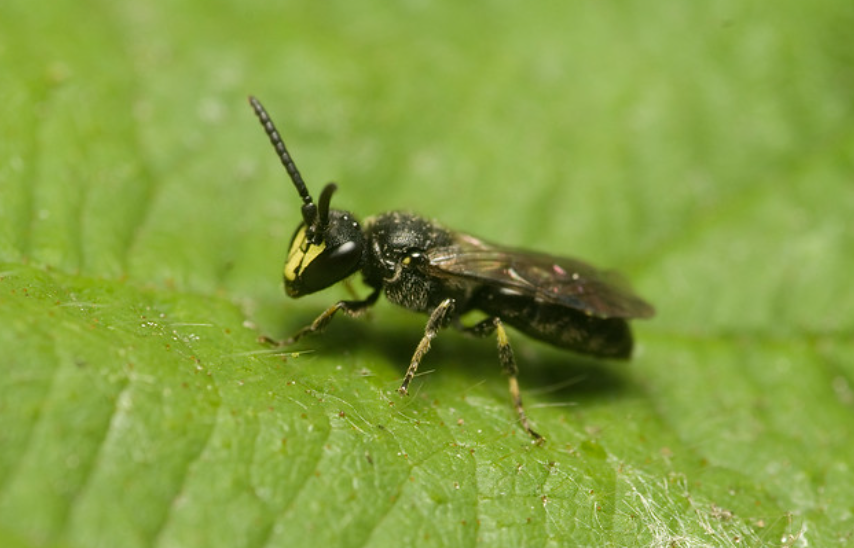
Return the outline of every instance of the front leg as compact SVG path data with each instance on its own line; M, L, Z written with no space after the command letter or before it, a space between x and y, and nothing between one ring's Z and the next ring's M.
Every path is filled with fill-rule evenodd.
M406 395L408 390L408 386L414 377L416 373L421 360L425 354L429 351L432 339L437 335L439 329L446 326L449 322L452 314L455 302L454 298L447 298L440 303L432 312L425 328L425 333L417 347L403 381L399 389L399 394Z
M352 317L356 317L362 314L378 300L381 290L377 289L364 300L342 300L333 305L328 308L321 314L309 325L301 329L287 340L275 343L280 346L288 346L296 342L304 336L321 332L327 325L338 311L342 311Z

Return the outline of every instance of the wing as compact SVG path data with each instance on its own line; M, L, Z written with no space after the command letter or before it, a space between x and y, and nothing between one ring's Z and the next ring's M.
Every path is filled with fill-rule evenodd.
M602 271L575 259L552 256L545 254L497 246L468 235L459 234L454 245L432 249L425 254L429 261L427 267L433 275L447 277L460 277L526 295L536 299L583 311L596 317L636 318L651 317L654 313L653 307L635 295L620 276L614 272Z

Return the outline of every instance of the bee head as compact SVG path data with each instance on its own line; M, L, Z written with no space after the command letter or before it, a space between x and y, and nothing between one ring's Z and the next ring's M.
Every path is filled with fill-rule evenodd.
M319 291L344 279L359 270L364 244L364 238L358 222L349 212L329 209L330 199L337 187L333 182L324 188L316 205L312 199L293 161L267 112L257 99L250 96L249 101L266 132L278 155L303 201L301 210L303 221L294 234L284 269L285 288L289 296L298 297Z
M336 188L335 184L331 183L324 188L314 220L304 219L294 234L284 270L285 289L289 296L296 297L316 292L342 280L358 270L361 262L364 238L360 226L353 216L347 211L329 209L329 199Z

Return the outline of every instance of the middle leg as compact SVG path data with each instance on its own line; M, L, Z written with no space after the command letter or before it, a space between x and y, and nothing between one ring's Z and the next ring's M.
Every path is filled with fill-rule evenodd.
M429 351L432 339L437 335L438 331L449 323L455 302L453 298L447 298L440 303L432 312L425 328L425 332L417 347L403 381L398 391L401 395L406 395L408 391L408 386L416 374L420 362L425 354Z

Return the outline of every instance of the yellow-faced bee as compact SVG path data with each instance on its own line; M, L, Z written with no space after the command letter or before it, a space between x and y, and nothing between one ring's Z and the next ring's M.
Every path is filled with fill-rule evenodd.
M433 221L405 212L389 212L365 220L362 226L350 212L330 208L331 197L337 186L331 182L323 189L316 205L280 136L264 107L255 97L248 99L302 200L302 222L294 234L284 268L286 294L294 298L320 291L360 271L372 293L363 300L341 300L324 311L316 320L282 344L291 344L305 335L321 331L338 311L357 317L376 302L383 290L392 303L429 315L423 337L416 349L398 392L404 395L437 332L450 324L475 336L497 335L499 359L509 379L511 397L523 428L537 440L542 438L531 427L524 410L517 381L518 368L504 326L505 322L533 338L576 352L604 358L627 359L631 354L633 343L628 319L653 316L654 308L632 293L615 274L598 270L580 261L495 245L472 236L450 230ZM484 312L488 319L464 327L459 317L474 310Z

